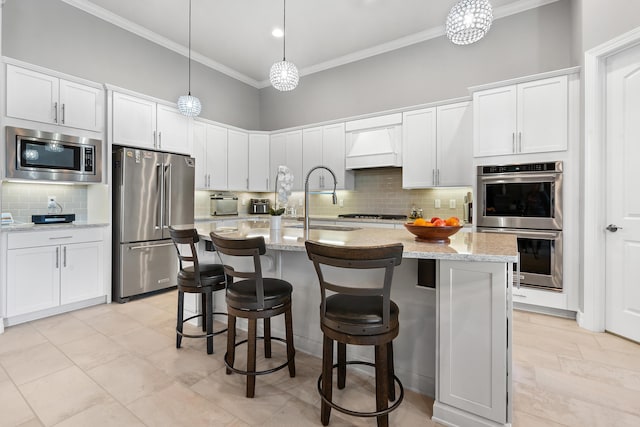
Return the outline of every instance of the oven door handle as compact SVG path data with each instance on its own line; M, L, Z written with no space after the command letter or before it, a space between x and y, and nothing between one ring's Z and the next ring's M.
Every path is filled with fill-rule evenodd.
M536 181L541 182L556 182L561 173L555 173L551 174L547 173L524 173L513 175L514 174L492 175L482 175L478 178L483 181L491 181L497 183L502 183L509 182L507 183L528 182Z
M529 238L537 238L556 239L560 237L561 231L527 231L520 229L479 229L480 232L499 233L517 234L518 237Z

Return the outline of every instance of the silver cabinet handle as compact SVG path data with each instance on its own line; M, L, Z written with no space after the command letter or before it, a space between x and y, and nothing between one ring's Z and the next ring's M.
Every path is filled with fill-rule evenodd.
M439 169L436 169L436 185L440 185Z
M266 187L265 187L268 191L269 187L269 179L267 176L266 181Z
M161 142L161 132L158 132L158 148L161 148L162 147Z
M154 129L153 134L153 145L156 149L157 147L157 143L156 132Z
M518 152L521 153L522 151L522 132L519 132L518 135L519 142L518 145Z
M50 237L49 240L53 240L68 239L73 237L71 236L61 236L59 237Z
M54 102L54 122L57 123L58 123L58 102Z
M432 181L433 185L437 185L436 184L435 169L432 169Z
M613 224L609 224L606 228L606 230L611 232L615 232L620 229L624 229L621 227L616 226L618 225Z
M62 114L61 123L64 124L65 122L65 105L63 102L61 109L62 107Z
M65 245L63 248L63 267L65 267L66 269L67 263L67 248Z
M58 269L59 267L59 247L56 247L55 264L55 268Z
M250 179L246 178L246 189L250 188L249 187L249 180Z
M515 153L516 153L516 145L515 132L513 132L512 135L512 152Z

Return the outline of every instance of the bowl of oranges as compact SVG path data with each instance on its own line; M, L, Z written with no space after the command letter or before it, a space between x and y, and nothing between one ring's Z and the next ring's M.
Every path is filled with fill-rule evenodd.
M460 224L460 220L456 217L450 217L446 219L442 219L437 217L433 217L428 221L423 218L418 218L411 222L404 224L408 231L416 236L415 240L420 242L439 243L449 243L450 241L449 237L458 232L463 227Z

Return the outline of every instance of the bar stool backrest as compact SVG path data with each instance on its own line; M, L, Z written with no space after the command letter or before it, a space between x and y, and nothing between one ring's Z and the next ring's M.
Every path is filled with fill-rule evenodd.
M344 247L324 244L312 241L306 241L305 245L309 259L313 262L319 281L321 292L321 321L325 322L327 291L348 295L363 296L382 296L383 301L382 316L382 326L385 330L389 327L390 313L390 294L394 268L402 262L403 245L401 243L371 247ZM322 265L347 269L384 269L384 276L383 283L377 287L357 287L331 283L325 279L322 269ZM379 329L381 325L371 325L375 329Z
M169 232L177 252L179 261L179 266L181 271L184 271L184 267L183 262L189 262L193 264L195 286L201 286L200 275L200 271L196 245L199 241L198 233L196 229L174 229L173 227L169 227ZM181 253L179 245L186 245L183 249L183 253ZM189 251L185 251L188 246Z
M255 280L257 304L264 309L264 288L260 256L266 253L265 239L261 236L241 239L224 237L212 232L210 234L213 246L219 254L240 257L253 257L253 271L240 271L224 262L224 267L225 275L235 278L251 280Z

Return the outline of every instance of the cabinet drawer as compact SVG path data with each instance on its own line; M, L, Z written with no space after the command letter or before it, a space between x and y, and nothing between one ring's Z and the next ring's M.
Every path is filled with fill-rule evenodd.
M8 234L8 249L12 249L64 244L97 241L103 240L103 232L102 228L87 228L85 229L66 229L26 232L17 232Z

